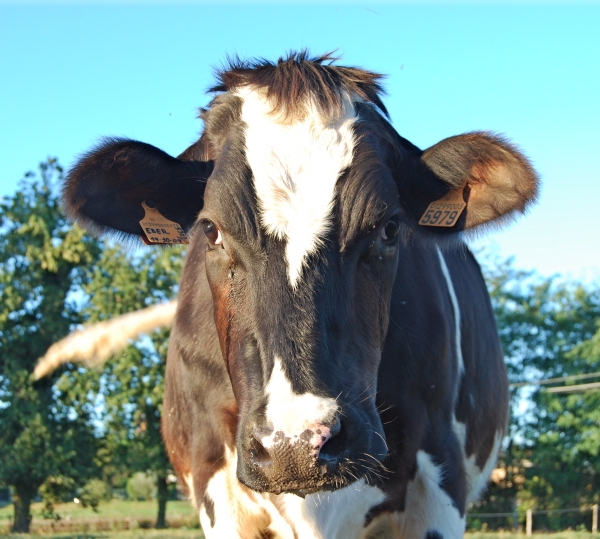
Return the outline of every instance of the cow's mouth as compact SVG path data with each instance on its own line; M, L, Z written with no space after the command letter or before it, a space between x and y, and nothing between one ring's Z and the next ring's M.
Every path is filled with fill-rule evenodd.
M246 439L244 446L239 450L238 471L239 480L254 491L275 494L289 493L304 497L315 492L336 491L363 479L370 484L377 482L382 475L380 469L387 452L384 444L377 444L381 438L356 435L350 427L342 422L331 436L321 445L312 431L307 430L306 435L293 437L276 432L269 438L258 436L255 429Z
M334 478L329 478L329 480L318 480L307 482L306 481L300 482L295 481L267 483L262 480L256 481L242 481L245 485L254 490L260 492L267 492L273 494L293 494L303 498L313 493L328 491L334 491L347 486L357 479L342 478L338 476Z
M275 494L290 493L303 498L316 492L333 491L346 487L362 478L367 478L368 470L361 465L350 465L347 457L341 462L333 462L318 458L311 463L306 463L302 468L291 463L284 465L272 463L266 466L264 462L257 464L250 461L245 473L238 476L241 482L253 490Z

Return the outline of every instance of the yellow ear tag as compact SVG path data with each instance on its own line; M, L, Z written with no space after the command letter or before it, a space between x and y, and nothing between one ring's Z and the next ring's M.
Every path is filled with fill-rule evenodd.
M149 207L146 202L142 202L142 206L145 211L145 217L139 222L147 238L141 237L142 241L147 244L188 244L189 242L184 231L180 225L167 219L155 208Z
M463 188L452 190L442 198L431 203L426 210L419 221L419 225L428 226L447 227L451 227L455 225L467 205L463 198Z

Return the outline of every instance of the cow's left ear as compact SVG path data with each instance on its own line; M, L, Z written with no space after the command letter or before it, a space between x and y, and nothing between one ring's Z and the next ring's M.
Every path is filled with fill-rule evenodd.
M409 191L409 199L414 203L407 210L414 220L420 223L420 228L427 227L428 232L446 233L476 228L487 223L501 223L517 213L523 213L529 205L537 200L539 185L537 174L525 156L513 145L501 136L484 132L475 132L446 138L421 153L419 163L414 163L411 167L414 176L406 187ZM434 226L426 222L435 212L423 218L431 204L441 199L445 202L455 202L460 198L467 204L459 218L452 227ZM402 199L402 186L399 193Z
M97 147L81 158L66 176L62 191L62 204L68 216L85 228L98 234L115 232L124 236L145 236L139 221L145 218L143 203L152 208L156 208L161 215L178 224L185 232L192 226L203 204L204 187L213 167L212 162L189 160L189 148L180 158L176 158L149 144L126 139L106 139Z

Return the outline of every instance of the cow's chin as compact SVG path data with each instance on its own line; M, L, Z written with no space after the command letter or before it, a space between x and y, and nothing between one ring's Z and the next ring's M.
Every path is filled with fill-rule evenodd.
M257 492L275 494L293 494L302 497L319 492L328 491L334 491L349 485L357 480L353 471L352 475L339 474L316 477L312 479L307 479L297 480L293 479L269 480L263 475L255 474L243 474L242 477L238 476L238 479L249 488Z
M278 466L271 463L269 465L253 463L251 459L244 463L238 460L238 479L245 485L256 492L276 494L290 493L302 497L318 492L333 491L346 487L357 481L364 479L369 483L380 474L360 463L355 463L349 456L343 458L334 465L325 459L317 459L310 463L306 463L304 467L285 465Z

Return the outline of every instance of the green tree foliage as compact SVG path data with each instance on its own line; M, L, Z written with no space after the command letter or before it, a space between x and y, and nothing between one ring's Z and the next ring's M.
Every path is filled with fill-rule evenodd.
M476 506L475 512L510 512L516 509L523 519L526 508L542 510L588 507L600 500L600 391L565 393L552 393L545 390L552 385L520 385L549 379L600 372L600 288L561 281L555 278L543 279L533 273L515 270L510 261L501 263L488 263L484 267L497 319L507 362L510 380L514 385L511 396L512 413L508 443L499 463L505 475L490 488L483 502ZM589 516L557 513L536 517L536 527L557 530L591 523ZM504 518L489 525L505 526L512 520Z
M110 501L112 497L112 491L110 485L106 482L98 478L94 478L90 480L80 489L79 496L80 501L83 507L91 507L95 513L100 503Z
M60 475L56 476L48 476L40 488L39 491L42 497L44 504L44 509L43 513L45 518L52 518L59 519L61 515L55 514L54 507L55 504L72 500L75 490L76 484L73 478Z
M128 497L133 500L149 500L155 498L157 494L157 483L155 473L136 472L128 479L126 489Z
M167 478L171 470L160 436L160 418L168 331L160 331L131 345L101 372L68 366L50 377L34 383L29 376L38 359L47 349L77 325L105 320L173 297L183 262L182 248L129 250L94 240L76 226L72 226L60 212L56 189L63 172L54 160L41 165L39 177L29 173L14 196L2 201L0 229L0 291L4 300L0 316L0 439L3 451L0 461L0 483L12 485L15 493L15 530L26 531L29 523L29 505L41 485L50 516L57 501L70 477L84 482L94 470L101 470L102 480L123 483L132 471L151 472L156 479L159 506L157 525L164 528L168 495Z
M531 421L526 435L534 456L534 466L529 469L527 474L532 505L546 509L578 508L600 502L600 390L553 393L540 389L534 393L532 399L537 412ZM556 358L556 372L561 376L588 374L600 371L600 331L593 332L600 320L600 292L585 293L579 286L569 291L563 289L556 292L562 300L566 294L572 295L568 306L563 302L560 308L560 321L565 325L571 324L571 331L580 333L581 341ZM590 517L578 516L575 524L573 515L551 514L537 520L548 529L564 529L568 526L586 523L589 529ZM570 385L581 383L577 380L566 382Z
M156 527L166 527L166 507L169 496L168 478L173 471L165 451L160 431L160 423L164 385L164 370L168 344L168 331L160 330L126 348L119 356L108 362L102 372L97 374L93 392L100 396L103 404L105 429L104 444L102 455L106 478L115 482L133 472L151 472L156 482L158 507ZM175 295L184 257L182 247L144 247L140 250L125 252L122 246L110 246L105 248L99 261L93 267L83 288L90 299L84 309L89 322L106 320L171 298ZM65 379L61 385L66 391L76 381Z
M11 485L14 491L14 531L28 531L31 501L44 481L50 476L84 477L90 470L90 455L95 449L95 439L89 425L89 416L82 410L77 414L58 397L54 384L59 374L33 383L30 374L37 360L51 344L68 334L72 326L81 320L74 291L86 282L86 267L94 263L101 251L98 243L85 235L80 228L71 226L60 212L55 187L63 172L54 159L41 164L39 175L28 174L15 195L0 201L0 331L0 445L2 452L0 463L0 482Z

